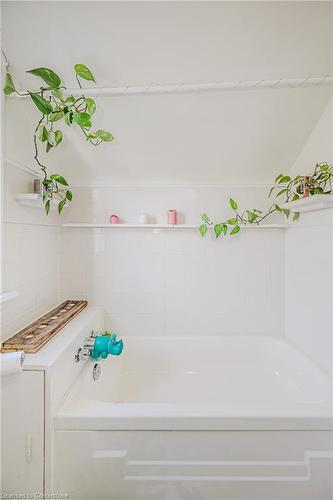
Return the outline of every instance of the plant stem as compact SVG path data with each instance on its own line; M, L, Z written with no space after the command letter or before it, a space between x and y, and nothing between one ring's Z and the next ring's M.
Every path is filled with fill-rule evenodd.
M37 163L41 169L43 173L44 177L44 180L48 178L47 177L46 166L41 163L38 158L39 151L38 150L37 142L37 138L36 136L39 128L44 119L44 115L42 115L41 119L40 119L36 128L34 132L34 141L35 153L34 158Z
M76 79L80 88L81 90L82 88L82 86L78 76L76 72Z

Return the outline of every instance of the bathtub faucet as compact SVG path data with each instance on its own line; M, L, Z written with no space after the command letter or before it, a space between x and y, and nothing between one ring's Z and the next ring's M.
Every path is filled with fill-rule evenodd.
M90 351L90 354L93 359L105 358L109 355L120 355L123 349L123 340L117 340L117 334L110 334L109 332L105 332L104 334L96 337L94 341L93 345Z
M83 347L78 349L75 355L75 361L78 362L82 360L88 359L90 357L96 360L101 359L99 358L105 359L109 355L120 355L123 349L123 340L117 340L117 334L111 334L107 331L103 333L101 332L97 333L92 331L89 337L85 339Z

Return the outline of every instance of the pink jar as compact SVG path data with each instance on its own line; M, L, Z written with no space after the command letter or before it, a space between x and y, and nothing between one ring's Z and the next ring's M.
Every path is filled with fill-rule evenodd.
M113 214L110 217L110 223L113 224L118 224L120 223L120 219L117 215Z
M168 220L168 224L172 225L176 225L177 223L177 213L176 209L171 209L167 211Z

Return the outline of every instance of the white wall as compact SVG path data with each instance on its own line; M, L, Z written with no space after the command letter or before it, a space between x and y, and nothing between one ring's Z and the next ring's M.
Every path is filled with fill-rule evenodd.
M264 202L267 184L281 171L287 172L293 164L303 165L301 150L331 97L328 87L262 91L161 96L97 98L96 126L108 129L115 135L114 143L92 148L81 139L77 130L64 128L65 138L58 151L51 151L47 158L51 170L64 173L74 185L73 205L63 216L64 221L106 221L111 213L118 213L129 223L142 211L150 213L163 223L167 208L177 208L189 224L198 222L200 213L205 210L215 218L229 215L226 201L231 194L244 208L261 207ZM331 74L332 2L181 2L138 3L104 2L3 2L3 46L11 63L11 69L19 85L28 85L37 80L23 71L38 66L52 66L70 87L74 85L72 66L79 61L91 66L100 85L148 85L152 83L182 83L318 76ZM61 252L59 298L86 297L93 303L106 306L109 325L124 333L203 333L207 332L282 335L284 331L284 232L277 230L248 230L228 241L202 240L196 232L162 232L61 229ZM57 260L59 237L58 221L32 209L19 208L10 195L31 188L31 177L7 164L6 169L6 235L5 258L7 263L5 290L18 289L20 296L5 306L5 337L56 303L58 296ZM29 100L12 100L8 98L6 158L32 166L32 129L37 113ZM74 32L62 19L71 20L79 10L80 24ZM56 29L57 50L53 50L54 36L48 19ZM321 151L313 151L313 157L322 161ZM37 43L32 33L38 33L44 43ZM88 37L85 32L87 25L91 31ZM325 126L317 135L325 134Z
M15 193L24 193L33 192L33 177L38 177L40 173L33 159L33 128L31 120L31 109L28 101L17 101L5 98L4 102L2 120L4 139L4 146L1 152L3 164L3 180L1 187L3 200L2 213L3 222L1 244L3 254L2 258L1 295L13 292L14 297L1 303L1 342L58 304L59 292L59 255L60 241L59 218L55 213L51 213L49 217L45 216L42 204L39 209L19 205L14 198Z
M329 371L333 370L333 231L333 210L326 210L302 214L299 223L286 232L285 253L286 264L285 273L285 310L286 314L285 323L286 337L321 366ZM310 135L292 169L293 174L303 173L311 173L315 164L323 160L333 164L333 109L331 100Z
M326 161L332 164L333 156L333 98L331 98L313 129L308 139L304 145L291 170L296 176L299 173L311 173L313 170L316 163Z
M283 288L284 284L283 263L283 229L248 229L236 236L218 242L209 235L203 240L197 230L103 229L80 229L62 228L61 289L63 297L87 297L90 303L104 306L107 313L107 325L122 335L196 334L200 333L281 335L283 331ZM76 203L66 214L66 221L83 221L92 220L107 222L109 213L118 213L128 222L136 222L138 213L144 211L156 216L156 221L166 223L166 209L176 207L183 215L183 221L190 223L200 223L199 215L204 209L213 217L229 218L232 211L227 207L228 194L234 196L242 206L261 207L267 188L258 186L246 187L231 186L215 188L211 187L193 188L169 187L78 189L74 191Z
M332 320L333 300L333 209L303 214L300 222L286 233L285 252L285 303L286 321L285 328L287 340L292 342L325 370L332 372L333 368L333 324Z
M76 87L73 69L74 63L81 62L90 66L96 77L98 86L115 86L250 80L295 78L330 75L332 51L332 2L69 2L9 2L2 2L4 21L2 39L16 83L26 89L37 84L38 79L24 71L41 66L50 67L57 71L68 87ZM289 88L272 90L133 97L97 97L96 127L110 130L115 138L114 142L95 148L84 141L78 130L60 124L65 136L61 146L47 155L48 162L67 177L72 184L137 183L143 182L174 183L270 182L282 170L287 170L293 164L329 99L330 88ZM37 114L28 98L27 104L17 103L24 115L16 124L15 135L9 146L9 153L21 154L15 145L24 143L31 153L31 129ZM17 160L28 162L25 152ZM37 43L33 33L37 33L42 43ZM72 19L81 19L72 27Z
M1 304L1 341L9 337L57 304L59 284L59 217L53 213L49 217L45 216L42 205L38 208L32 208L19 205L12 196L16 193L22 193L33 192L33 178L37 176L32 169L31 151L32 129L27 128L24 118L20 117L19 110L25 117L26 104L6 101L4 126L5 130L5 146L2 151L4 162L4 182L2 187L4 196L3 217L3 236L2 240L3 260L3 267L1 289L1 293L14 292L17 296ZM18 123L26 129L26 141L21 142L17 139L16 132ZM24 168L12 161L25 157ZM16 104L24 104L19 109Z
M10 164L5 162L5 201L3 255L4 261L2 292L16 292L17 296L1 305L1 337L2 341L12 335L57 304L58 296L59 262L59 236L58 217L54 215L47 219L43 213L43 208L20 207L13 198L11 194L32 191L32 175L17 168Z

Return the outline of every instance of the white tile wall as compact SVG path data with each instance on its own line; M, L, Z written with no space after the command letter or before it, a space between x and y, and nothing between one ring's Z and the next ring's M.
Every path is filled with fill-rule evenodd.
M237 236L217 241L209 235L203 240L195 230L97 229L59 228L56 216L46 219L39 210L19 207L11 197L11 192L27 189L26 183L32 180L27 174L14 172L16 185L7 189L4 254L5 262L3 287L5 291L18 290L19 296L2 306L2 334L5 339L64 298L87 298L90 304L105 306L108 326L123 335L206 334L246 334L283 335L285 318L287 338L328 370L332 365L331 357L332 305L332 214L328 211L303 215L299 223L290 230L244 230ZM199 213L205 209L214 216L226 217L230 214L226 200L230 192L243 206L261 206L267 189L251 186L210 188L180 187L175 188L127 187L94 189L82 188L75 190L75 203L62 220L106 221L109 214L115 212L133 223L141 210L154 214L159 222L164 222L166 208L175 207L186 215L186 222L198 222Z
M18 291L18 296L2 305L2 339L7 338L56 304L58 300L58 247L59 229L51 226L45 226L5 223L5 254L6 264L4 270L3 286L5 291Z
M57 304L59 299L59 257L60 229L58 225L58 217L53 214L47 218L41 209L20 206L13 198L12 194L18 192L31 192L33 176L11 165L6 164L5 177L5 205L3 239L2 245L3 253L3 266L1 292L10 292L15 291L18 295L9 301L1 304L1 340L8 338L19 330Z
M118 214L125 223L137 223L141 212L151 215L151 222L166 223L166 213L168 208L177 208L179 223L199 223L201 212L206 212L214 219L231 216L231 211L228 200L230 196L239 202L241 208L258 208L264 209L272 203L267 197L270 187L264 184L244 185L170 185L128 185L93 187L78 187L73 189L74 196L72 206L65 211L62 218L63 222L75 221L80 222L100 222L107 223L111 214ZM271 217L270 222L281 221L281 217Z
M210 235L203 240L196 230L167 230L126 229L122 230L98 229L82 229L62 228L61 274L61 297L87 297L91 303L104 306L107 314L108 325L123 335L208 333L281 335L283 326L283 288L284 284L283 261L283 231L271 229L265 230L244 230L241 234L225 240L216 241Z
M285 270L286 276L285 299L286 321L286 337L322 367L328 371L333 372L333 342L332 338L333 332L333 210L327 210L302 214L300 221L293 229L287 231L285 245L286 265Z

